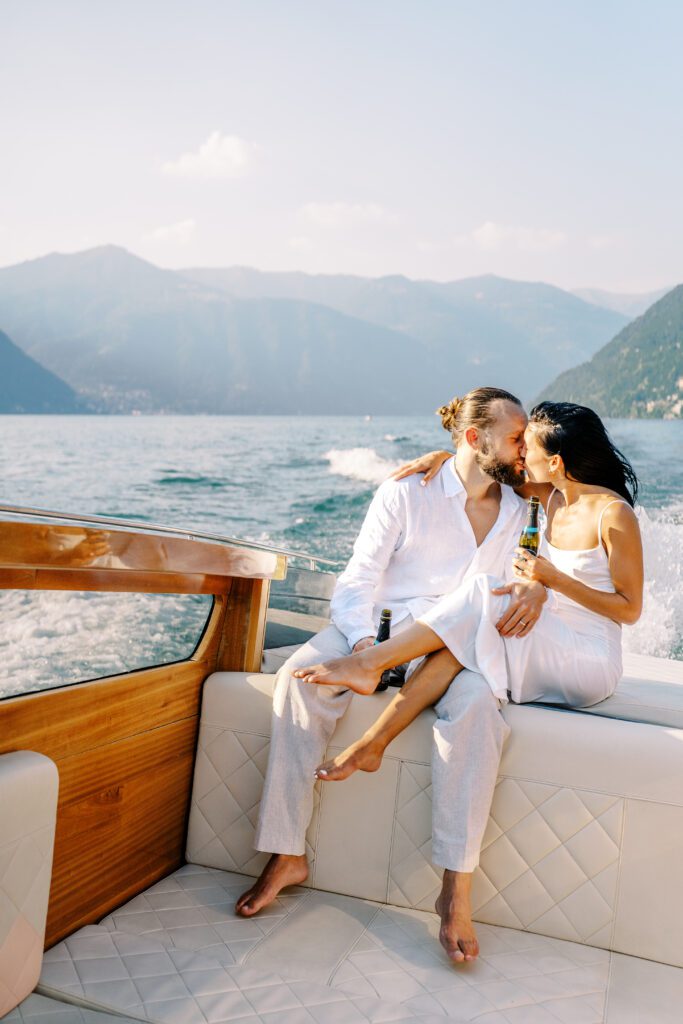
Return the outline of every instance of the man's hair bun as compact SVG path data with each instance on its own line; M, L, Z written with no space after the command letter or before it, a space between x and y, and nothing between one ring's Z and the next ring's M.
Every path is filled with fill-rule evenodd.
M458 414L464 401L458 397L454 397L449 403L440 407L437 411L437 415L440 415L444 429L452 432L455 427Z

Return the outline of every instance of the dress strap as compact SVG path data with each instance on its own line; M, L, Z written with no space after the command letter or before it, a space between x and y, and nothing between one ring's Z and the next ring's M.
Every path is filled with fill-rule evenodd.
M612 505L617 503L624 504L628 504L621 499L614 499L607 503L602 509L599 516L598 525L598 544L602 544L602 523L604 512Z
M547 506L547 510L546 515L549 513L550 507L551 502L555 494L560 492L554 486L548 499Z

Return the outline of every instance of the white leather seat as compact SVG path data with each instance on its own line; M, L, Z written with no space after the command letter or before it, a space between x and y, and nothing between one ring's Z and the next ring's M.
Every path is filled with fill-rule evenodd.
M82 929L46 953L38 992L97 1010L165 1024L301 1024L473 1021L483 1024L639 1024L678 1024L683 997L683 968L683 936L683 904L679 862L683 841L683 729L530 706L511 706L504 710L511 727L474 892L482 954L474 964L454 967L441 951L432 900L440 882L430 862L430 756L432 712L425 712L392 746L379 773L319 786L316 809L307 840L313 869L307 885L288 890L255 919L235 917L234 902L266 859L251 847L269 746L273 676L218 672L205 683L187 851L189 863L106 917L100 925ZM391 693L355 700L335 733L331 749L342 749L368 725Z
M683 843L683 730L533 706L509 706L503 711L513 731L506 748L472 897L478 921L529 931L683 966L683 886L678 859ZM342 784L317 784L318 801L307 839L312 868L309 884L316 888L419 910L432 910L440 882L430 858L431 817L430 766L432 712L426 712L391 745L379 773L359 774ZM187 850L188 862L256 875L266 856L253 853L253 835L268 754L273 676L216 673L205 684ZM334 735L330 750L341 749L362 733L391 695L355 699Z
M45 756L29 751L17 751L0 756L0 1017L12 1010L32 991L40 975L48 904L55 830L58 786L58 775L56 765Z
M481 959L469 965L452 966L439 946L437 915L304 888L292 889L259 917L249 920L234 916L234 901L250 880L240 875L188 864L94 926L86 927L46 953L39 993L95 1009L162 1024L217 1024L222 1021L256 1024L360 1024L388 1021L442 1024L449 1020L487 1024L638 1024L678 1024L683 996L683 971L596 948L496 926L480 925Z

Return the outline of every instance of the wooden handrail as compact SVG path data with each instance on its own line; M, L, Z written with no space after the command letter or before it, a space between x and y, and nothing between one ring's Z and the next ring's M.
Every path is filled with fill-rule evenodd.
M0 589L41 589L184 593L227 593L234 578L258 580L284 579L286 573L287 557L277 552L120 529L95 529L90 527L9 521L0 521Z

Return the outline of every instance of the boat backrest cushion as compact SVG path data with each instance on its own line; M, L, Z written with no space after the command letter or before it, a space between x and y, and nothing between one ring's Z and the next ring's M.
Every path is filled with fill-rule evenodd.
M9 1012L31 992L37 983L41 970L50 885L57 808L58 774L55 764L45 756L29 751L17 751L0 756L0 1017Z
M683 966L683 875L680 865L683 842L683 730L531 706L508 705L503 712L513 731L507 743L473 891L475 919ZM440 884L439 872L431 865L431 744L434 713L428 710L391 744L380 771L371 775L359 773L342 784L317 784L317 801L307 841L311 863L310 886L401 906L432 910ZM187 849L188 862L251 874L259 872L267 856L253 852L252 842L269 748L273 676L217 672L205 682ZM338 751L362 734L391 696L391 692L353 700L328 749Z
M615 692L610 698L590 708L582 709L581 713L593 714L602 717L610 717L622 720L641 722L683 729L683 661L669 660L642 655L624 654L624 672Z

